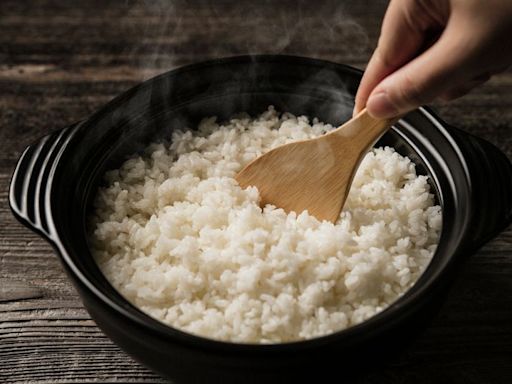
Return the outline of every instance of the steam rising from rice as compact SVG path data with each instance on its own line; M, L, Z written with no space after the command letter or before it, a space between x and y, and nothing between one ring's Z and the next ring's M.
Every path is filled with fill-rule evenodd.
M306 212L288 214L274 206L258 207L258 190L253 187L242 190L234 179L235 174L248 162L272 148L288 142L315 137L333 129L330 125L285 113L281 115L271 108L254 119L244 115L219 126L214 117L203 120L197 131L174 131L171 145L151 144L143 155L129 159L119 169L106 173L107 187L99 189L91 221L91 245L93 254L105 276L129 301L151 316L171 326L197 335L234 342L273 343L312 338L344 329L367 319L387 307L412 286L427 266L435 250L441 227L441 209L435 205L425 176L417 176L413 163L390 148L373 149L365 158L358 171L344 209L337 223L320 222Z

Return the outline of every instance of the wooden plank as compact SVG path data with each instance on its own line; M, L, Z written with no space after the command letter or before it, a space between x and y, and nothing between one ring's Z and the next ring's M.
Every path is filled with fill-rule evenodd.
M96 0L65 2L54 0L1 0L0 9L0 383L90 383L117 382L162 383L166 381L138 364L120 350L94 324L66 276L50 245L15 220L8 206L8 184L18 157L27 145L49 132L85 118L113 97L144 79L178 66L214 57L254 52L297 54L342 62L363 68L377 40L381 19L387 0L298 2L290 0L264 2L220 0L214 2L202 0L163 2L127 2ZM365 373L359 383L505 383L512 382L512 243L512 231L511 226L464 263L438 316L410 348L384 368ZM512 158L512 73L510 69L463 98L448 104L435 104L436 108L447 122L490 140Z
M36 299L42 297L42 293L40 289L28 283L12 279L4 279L0 278L0 302L19 301L19 300Z

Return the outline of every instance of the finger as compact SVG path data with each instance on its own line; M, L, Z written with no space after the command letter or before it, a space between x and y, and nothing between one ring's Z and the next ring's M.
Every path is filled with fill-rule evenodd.
M442 36L432 47L410 62L384 79L372 92L367 103L368 112L373 116L379 118L387 118L405 113L421 105L429 102L458 84L462 84L472 77L471 63L475 62L473 56L474 52L469 48L472 42L460 34L460 25L454 26L449 23Z
M464 85L466 86L460 86L446 91L439 96L440 99L444 101L450 101L461 97L469 93L474 87L475 86Z
M435 26L441 25L442 20L437 20L423 9L420 2L413 0L392 0L388 8L384 18L378 45L368 64L357 92L354 113L358 113L366 104L368 98L375 86L391 73L412 59L421 49L430 37L427 31Z
M481 85L489 80L491 76L488 72L483 74L476 77L472 80L462 85L449 89L438 97L444 101L448 101L456 99L465 95L471 92L475 88Z
M475 85L479 85L486 82L491 78L492 74L489 72L485 72L481 74L474 77L471 82L477 84ZM496 73L498 73L497 71Z

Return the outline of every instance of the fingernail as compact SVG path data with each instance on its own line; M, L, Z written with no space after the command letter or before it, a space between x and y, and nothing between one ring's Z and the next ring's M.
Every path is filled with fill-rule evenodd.
M389 118L397 116L399 113L397 109L391 102L386 92L387 91L379 91L378 93L371 95L367 103L367 109L370 114L371 115L376 118Z

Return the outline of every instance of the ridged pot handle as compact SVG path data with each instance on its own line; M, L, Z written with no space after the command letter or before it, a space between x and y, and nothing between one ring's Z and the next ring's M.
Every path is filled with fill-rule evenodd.
M471 183L472 199L471 204L473 208L470 231L468 238L470 249L476 250L507 227L512 221L512 164L505 154L491 143L452 126L448 126L449 131L456 141L466 161Z
M11 209L16 218L29 228L41 234L49 240L53 240L53 227L49 219L48 210L50 202L50 194L56 161L68 140L71 132L77 124L68 127L45 136L28 146L22 154L16 166L11 180L9 194L9 201Z

